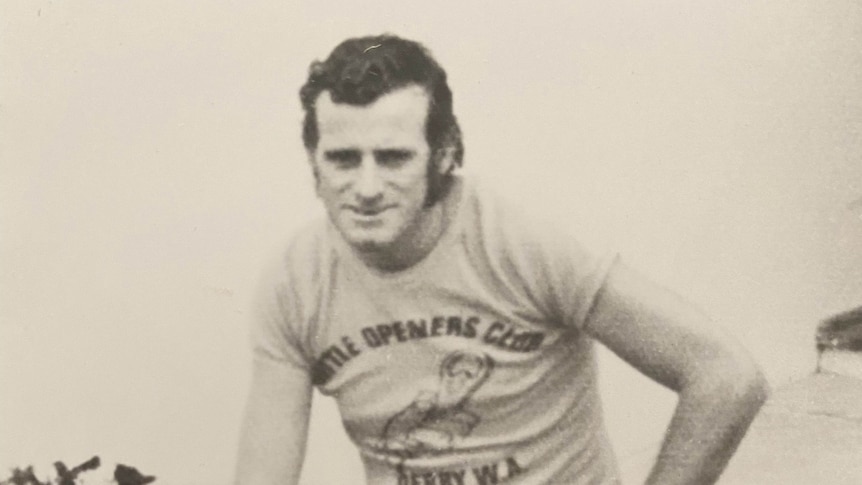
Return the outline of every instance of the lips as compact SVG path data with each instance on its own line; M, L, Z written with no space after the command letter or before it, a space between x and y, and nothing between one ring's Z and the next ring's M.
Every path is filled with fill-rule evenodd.
M370 208L366 208L351 206L344 207L349 211L357 215L364 217L373 217L377 216L381 214L394 206L387 206Z
M381 213L384 209L358 209L353 211L357 213L357 214L365 216L375 216Z

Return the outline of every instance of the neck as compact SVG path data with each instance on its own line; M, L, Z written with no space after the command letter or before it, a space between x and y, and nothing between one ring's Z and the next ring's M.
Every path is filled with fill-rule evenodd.
M416 220L412 229L405 232L403 236L387 247L365 252L357 252L359 258L368 266L381 271L390 273L404 270L420 262L435 248L445 229L445 222L443 206L443 200L424 210L423 216Z

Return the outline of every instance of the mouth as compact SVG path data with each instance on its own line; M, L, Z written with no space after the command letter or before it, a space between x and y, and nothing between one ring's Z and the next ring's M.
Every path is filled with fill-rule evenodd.
M354 214L363 218L373 218L378 216L382 214L394 206L386 206L367 208L352 206L346 206L345 209Z

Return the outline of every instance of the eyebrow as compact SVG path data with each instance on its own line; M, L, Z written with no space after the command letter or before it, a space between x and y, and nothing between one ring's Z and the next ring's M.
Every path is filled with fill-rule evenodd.
M342 161L353 158L361 154L358 149L335 149L333 150L325 150L324 155L326 159Z
M375 149L373 152L376 157L382 157L401 158L407 158L415 154L414 150L403 148L389 148L385 149Z
M375 159L386 162L399 161L405 161L414 156L416 151L408 148L383 148L373 150L373 154ZM362 157L361 150L354 148L343 148L326 150L323 153L325 159L334 162L352 162L356 161Z

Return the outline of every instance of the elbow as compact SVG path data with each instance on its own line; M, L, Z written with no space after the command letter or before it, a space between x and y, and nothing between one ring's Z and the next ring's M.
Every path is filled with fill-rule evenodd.
M699 385L691 386L690 390L698 393L705 392L714 398L714 402L719 403L728 410L734 410L736 414L752 420L767 400L770 394L770 387L768 381L760 368L748 355L741 357L728 357L715 362L703 369L700 378L695 380Z
M752 364L749 369L746 369L734 376L734 382L731 386L732 395L736 403L752 417L758 412L768 399L770 392L770 388L767 379L760 368Z

